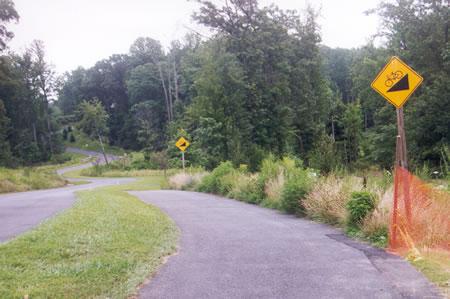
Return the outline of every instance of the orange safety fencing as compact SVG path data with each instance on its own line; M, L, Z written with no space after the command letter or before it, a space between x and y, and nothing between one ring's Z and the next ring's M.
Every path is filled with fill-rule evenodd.
M396 251L414 251L428 249L439 249L450 250L450 194L446 191L433 186L422 181L410 173L406 169L399 167L395 168L393 209L391 215L389 242L391 248Z

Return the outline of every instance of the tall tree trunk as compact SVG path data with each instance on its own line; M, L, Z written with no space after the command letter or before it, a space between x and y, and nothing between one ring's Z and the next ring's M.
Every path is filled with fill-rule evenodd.
M169 52L168 57L167 69L168 73L168 87L169 103L169 107L171 119L173 122L173 105L172 96L171 79L171 74L170 65L171 57Z
M331 123L332 137L334 143L335 140L335 134L334 119L334 115L331 115Z
M36 124L34 121L32 124L32 129L34 141L37 146L38 141L37 138L36 128Z
M49 104L47 99L47 95L44 93L45 100L45 104L47 121L48 140L49 141L50 149L51 153L54 154L54 149L52 139L51 124L49 110Z
M160 78L163 88L165 97L167 113L168 113L168 121L170 122L172 121L170 111L169 101L166 87L164 79L162 73L161 67L159 63L160 62L154 62L157 64L160 76Z
M107 157L105 153L103 142L100 134L99 133L98 129L96 127L96 132L99 139L100 145L101 143L102 151L102 152L104 156L106 164L108 165L108 161Z
M175 101L178 101L179 97L178 90L178 77L176 67L176 61L174 58L173 63L174 80L175 92Z

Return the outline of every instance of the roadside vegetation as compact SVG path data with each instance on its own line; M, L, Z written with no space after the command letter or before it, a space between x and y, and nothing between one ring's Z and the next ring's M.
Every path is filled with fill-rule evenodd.
M46 221L32 231L0 245L0 298L23 298L27 295L32 298L126 298L136 294L138 285L142 283L157 270L164 257L176 251L177 245L177 229L170 219L156 208L141 201L122 191L129 190L158 190L163 177L152 176L124 185L106 187L77 193L79 197L73 207Z
M286 156L281 161L270 155L263 162L259 172L250 173L245 164L235 169L230 161L222 163L210 173L200 169L188 170L186 174L178 173L168 178L169 188L181 190L191 190L216 194L292 214L329 224L341 229L352 237L382 248L388 249L389 232L393 195L393 174L387 171L373 171L349 173L345 168L337 168L327 173L320 173L313 169L304 169L302 160ZM428 228L424 243L419 244L420 256L405 255L405 257L448 295L450 289L448 283L450 276L448 259L450 255L448 251L431 249L435 243L447 245L449 240L445 228L448 224L443 217L428 217L424 215L421 225ZM448 201L436 200L428 208L428 213L448 213ZM450 196L444 184L449 185L448 173L446 178L438 181L440 185L433 187L439 192ZM444 219L443 222L436 223L436 219Z
M65 186L68 182L64 179L57 175L56 170L85 163L88 162L87 156L74 153L65 152L54 157L56 158L39 166L22 167L14 169L10 168L0 167L0 193L16 192L36 190L55 188Z

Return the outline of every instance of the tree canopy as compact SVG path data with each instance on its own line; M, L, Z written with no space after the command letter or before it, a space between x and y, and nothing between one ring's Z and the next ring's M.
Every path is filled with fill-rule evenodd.
M333 49L322 45L316 11L308 6L303 12L285 11L274 5L262 8L257 0L232 0L221 2L198 0L200 7L192 19L214 32L212 38L204 39L193 33L165 48L151 37L140 37L131 45L128 54L115 54L99 61L91 68L77 68L55 81L51 68L45 61L44 44L35 41L23 55L1 55L0 74L0 142L2 149L0 161L14 160L30 163L52 157L52 144L58 152L58 126L75 123L86 133L123 148L156 152L167 151L169 166L175 166L179 153L173 144L183 134L192 143L186 154L187 163L211 169L228 159L235 165L248 164L249 170L256 170L264 157L270 153L276 156L296 156L303 159L304 163L324 171L343 164L352 167L367 167L373 165L388 168L394 164L396 132L395 108L372 89L369 85L393 55L398 56L426 79L405 104L405 117L410 164L417 167L426 162L438 168L443 150L448 147L450 115L448 20L449 8L442 0L410 0L382 1L368 13L380 15L382 28L376 38L384 44L378 48L371 42L358 49ZM3 0L0 6L1 29L6 30L5 24L19 19L11 1ZM104 111L89 121L84 118L92 112L89 107ZM102 121L98 135L95 129L97 119ZM58 100L52 101L54 91ZM7 42L6 34L1 40Z

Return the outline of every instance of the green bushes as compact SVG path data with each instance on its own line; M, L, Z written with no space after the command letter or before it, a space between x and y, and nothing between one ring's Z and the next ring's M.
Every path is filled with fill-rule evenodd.
M347 208L351 216L351 220L353 223L357 223L361 221L365 217L375 209L375 203L376 195L372 193L365 191L359 192L354 192L351 194L351 198L347 203Z
M283 210L289 213L296 214L303 214L304 210L303 204L302 202L309 190L311 186L311 178L309 177L307 172L299 169L294 172L290 174L288 174L286 183L285 183L282 191L281 200L281 206Z
M303 210L301 202L312 185L313 177L310 172L303 169L301 160L289 158L285 158L282 160L277 160L271 155L262 162L261 171L253 175L247 171L247 167L234 168L230 161L222 163L208 175L204 176L201 181L197 186L196 190L203 192L212 193L230 197L240 201L256 204L294 214L300 214ZM178 187L180 190L184 187Z
M197 188L198 191L202 192L219 194L220 195L227 195L231 191L233 182L232 176L224 177L235 173L236 171L233 167L232 163L229 161L225 162L222 162L218 167L214 169L210 175L205 176Z

